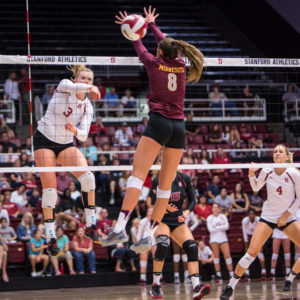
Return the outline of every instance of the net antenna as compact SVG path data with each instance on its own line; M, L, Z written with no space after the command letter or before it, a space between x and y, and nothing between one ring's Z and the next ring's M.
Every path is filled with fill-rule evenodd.
M29 0L26 0L26 7L27 31L27 47L28 67L29 87L29 91L30 111L30 120L31 148L31 159L34 163L34 156L33 137L33 121L32 102L32 88L31 71L31 67L30 60L31 56L30 39L30 31L29 12Z

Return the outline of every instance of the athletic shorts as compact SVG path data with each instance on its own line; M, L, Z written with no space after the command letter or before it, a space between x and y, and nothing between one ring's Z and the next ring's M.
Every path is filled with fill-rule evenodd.
M56 143L50 140L39 131L37 130L35 135L33 141L34 150L43 149L47 149L51 150L55 153L56 157L60 154L59 153L66 149L70 147L74 147L73 141L72 143L64 144L62 144Z
M173 119L167 118L163 116L158 113L151 113L148 124L143 134L143 135L151 138L163 146L179 149L183 149L185 145L185 125L184 120L178 119Z
M183 224L185 224L184 222L180 223L181 222L174 223L176 222L172 223L168 223L162 222L169 227L170 231L171 232L172 232L177 228Z
M277 228L282 231L286 228L292 223L296 221L297 220L293 220L289 222L287 222L285 226L279 226L276 224L268 221L262 218L260 218L259 221L264 223L266 224L273 230Z

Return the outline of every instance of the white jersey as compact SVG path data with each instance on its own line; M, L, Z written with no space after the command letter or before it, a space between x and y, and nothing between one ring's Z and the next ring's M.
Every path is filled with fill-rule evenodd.
M204 250L201 250L198 246L198 257L199 261L201 259L208 260L211 256L213 253L211 249L207 246L205 246Z
M249 236L252 236L255 228L260 218L257 215L253 223L251 222L249 217L248 216L244 218L243 217L242 223L242 227L244 242L248 242L249 238Z
M267 221L277 224L278 219L288 210L291 214L287 221L289 222L295 219L295 213L299 206L300 202L300 173L297 169L293 168L287 168L280 176L275 173L274 169L265 169L265 168L261 170L258 178L254 177L249 177L250 183L253 191L259 191L266 183L267 191L267 199L263 206L261 217Z
M185 223L190 229L192 231L196 228L197 228L199 224L199 220L198 219L194 213L195 212L191 212L186 219ZM192 225L189 224L193 223L192 224Z
M276 228L273 230L272 238L283 239L288 239L288 237L283 231Z
M92 85L79 83L74 83L68 79L64 79L59 84L47 108L46 114L44 116L38 123L37 129L50 140L56 143L63 144L73 143L74 134L64 128L67 123L72 123L77 129L77 133L76 138L83 142L87 139L93 116L93 107L88 98L87 97L82 101L76 97L76 93L87 93Z
M300 222L300 208L298 208L295 214L296 219L299 224Z
M210 233L210 243L216 243L220 244L228 241L227 237L226 232L229 228L229 226L227 218L224 214L219 214L216 218L213 214L209 216L208 217L206 221L206 222L208 230Z
M146 217L140 221L137 233L137 241L148 236L148 231L150 228L150 220ZM151 236L152 242L152 246L156 245L156 240L154 236Z

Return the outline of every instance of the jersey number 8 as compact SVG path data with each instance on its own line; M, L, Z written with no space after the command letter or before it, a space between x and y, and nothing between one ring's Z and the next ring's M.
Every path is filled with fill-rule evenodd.
M175 74L171 73L169 73L168 76L168 89L171 91L175 91L177 88L177 76Z

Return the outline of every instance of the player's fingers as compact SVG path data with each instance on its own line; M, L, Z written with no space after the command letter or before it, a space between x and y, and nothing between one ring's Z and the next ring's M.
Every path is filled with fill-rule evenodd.
M148 12L149 10L149 14L151 14L151 12L152 6L150 4L149 8Z
M155 15L154 18L155 20L159 15L159 13Z
M124 13L125 17L127 17L127 12L125 10Z
M156 8L154 8L152 12L153 16L155 14Z
M146 7L144 7L144 13L147 17L148 13Z
M115 23L120 25L124 22L119 21L115 21Z
M125 18L124 14L120 11L119 12L120 16L124 19Z
M117 20L118 19L120 21L124 20L123 19L117 15L115 16Z

